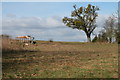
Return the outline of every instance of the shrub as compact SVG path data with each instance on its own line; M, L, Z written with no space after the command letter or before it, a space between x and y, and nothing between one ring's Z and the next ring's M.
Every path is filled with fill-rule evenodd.
M53 42L53 39L50 39L49 42Z
M2 52L6 52L15 51L22 51L23 49L22 45L19 44L17 40L11 39L2 38L2 46L1 44L2 48Z

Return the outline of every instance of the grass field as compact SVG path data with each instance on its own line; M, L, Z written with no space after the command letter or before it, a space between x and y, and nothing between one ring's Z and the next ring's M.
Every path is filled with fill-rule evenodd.
M37 41L37 44L33 45L25 46L24 47L23 51L17 51L3 52L2 56L2 62L3 78L118 78L118 48L117 44L101 43L89 43L71 42L53 42L41 41Z

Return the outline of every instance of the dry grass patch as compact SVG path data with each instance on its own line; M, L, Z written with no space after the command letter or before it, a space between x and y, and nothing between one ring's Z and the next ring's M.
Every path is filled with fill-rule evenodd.
M44 42L39 42L38 40L36 45L25 46L25 50L32 50L37 52L19 52L15 53L9 52L9 54L3 54L3 78L117 78L118 76L118 59L117 48L117 44L99 43L77 43L71 42L73 43L67 42L51 42L53 43L42 41Z

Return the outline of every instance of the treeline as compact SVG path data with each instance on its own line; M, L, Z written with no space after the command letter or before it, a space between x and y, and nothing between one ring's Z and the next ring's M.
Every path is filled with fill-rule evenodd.
M120 25L120 21L119 23L120 18L117 17L113 15L111 16L110 16L106 19L104 23L103 28L99 33L99 34L94 37L92 41L93 42L105 42L114 43L112 42L120 43L120 27L119 29Z

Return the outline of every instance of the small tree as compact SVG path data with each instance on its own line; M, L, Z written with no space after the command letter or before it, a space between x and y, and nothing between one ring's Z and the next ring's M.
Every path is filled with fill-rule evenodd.
M120 13L119 9L116 17L117 21L118 20L115 27L115 35L116 43L117 41L120 45Z
M115 30L116 26L115 28L116 24L115 26L116 20L114 16L109 16L111 17L107 17L109 18L105 21L104 26L105 27L103 27L106 34L106 36L108 39L109 43L111 43L113 39L114 37L115 39Z
M120 25L119 20L116 24L114 34L116 42L120 43Z
M63 19L63 23L67 25L66 26L70 27L74 29L83 30L85 33L87 37L89 43L90 41L91 43L91 34L94 30L96 28L96 24L94 23L96 23L96 19L98 15L96 11L100 10L99 9L98 7L92 6L91 4L87 4L89 5L85 8L86 7L81 7L77 9L75 4L73 7L74 7L74 10L71 15L72 18L70 18L64 17Z

